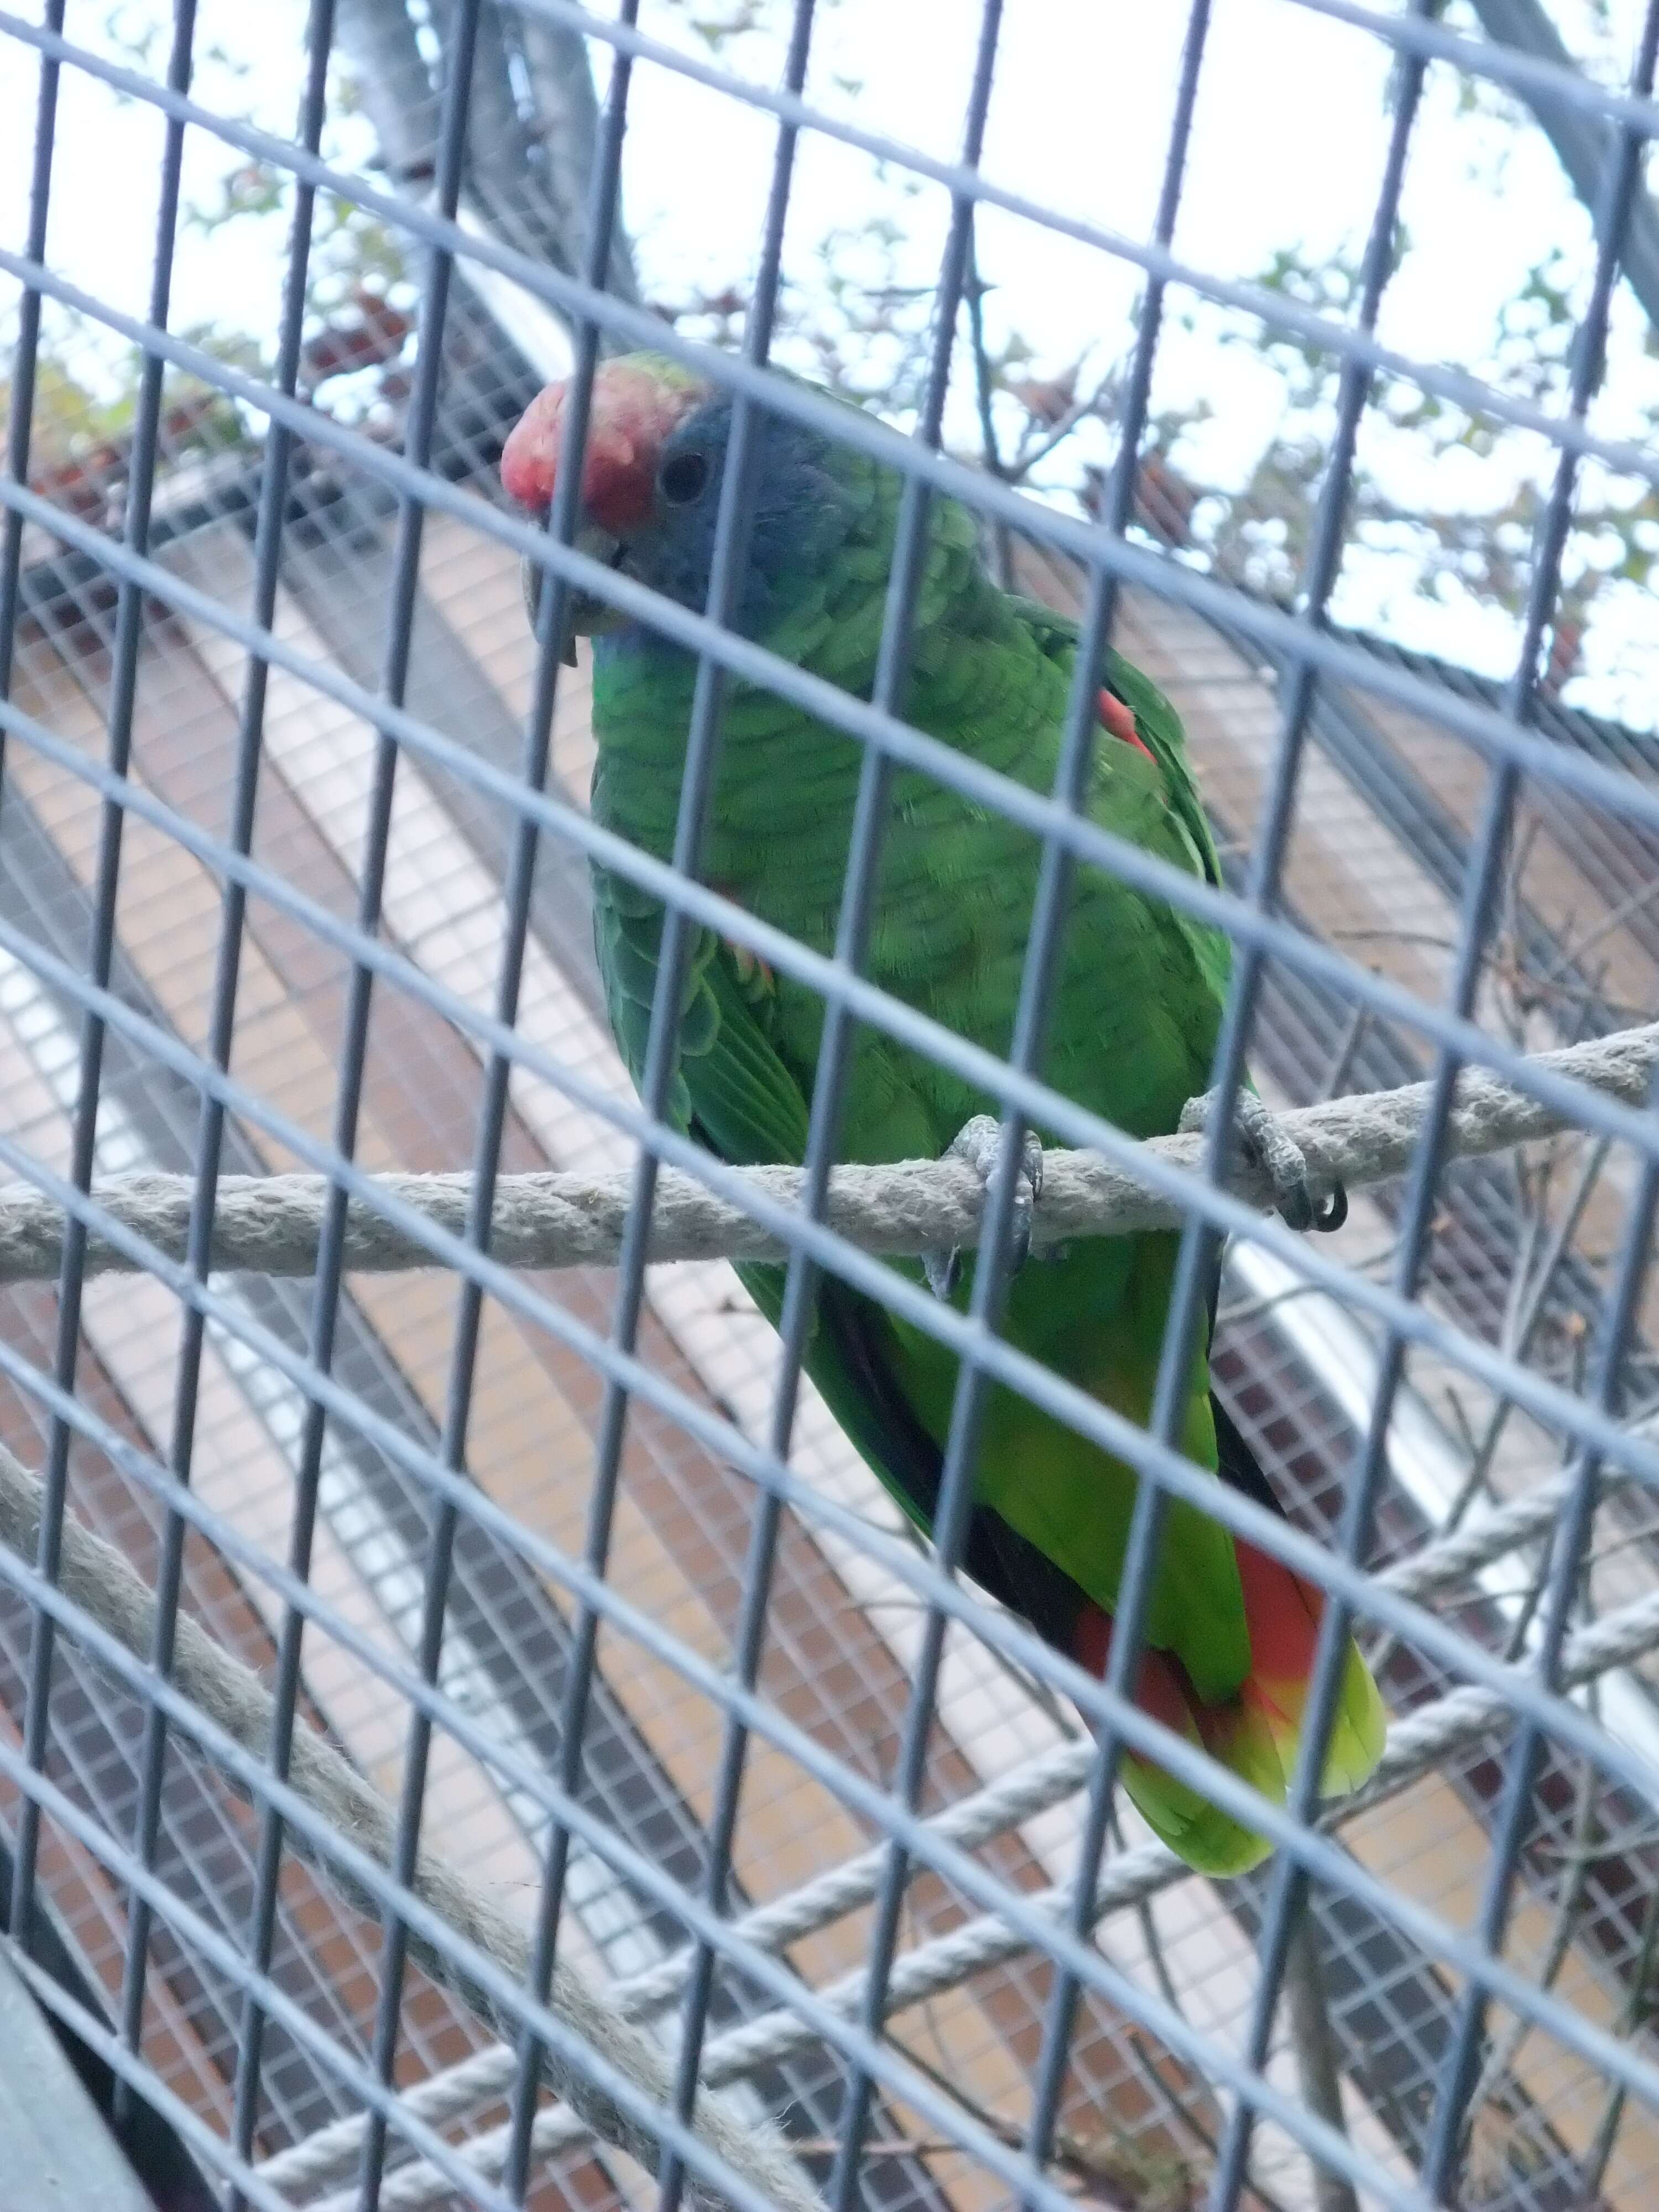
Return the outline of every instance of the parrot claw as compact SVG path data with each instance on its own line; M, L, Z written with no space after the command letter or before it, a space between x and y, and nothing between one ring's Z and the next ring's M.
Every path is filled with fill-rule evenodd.
M1273 1187L1276 1211L1293 1231L1330 1232L1340 1228L1347 1218L1348 1201L1342 1182L1334 1180L1322 1200L1315 1198L1306 1157L1264 1103L1252 1091L1240 1090L1235 1103L1234 1120L1242 1150L1249 1162L1267 1175ZM1177 1125L1182 1133L1201 1133L1208 1127L1218 1094L1212 1091L1187 1102Z
M1028 1129L1024 1134L1020 1169L1016 1180L1011 1231L1010 1272L1018 1273L1030 1256L1035 1206L1041 1195L1043 1176L1043 1156L1040 1140ZM1000 1143L1000 1126L993 1115L977 1115L966 1123L947 1149L946 1156L962 1159L973 1168L988 1190L996 1165ZM953 1250L923 1255L922 1265L930 1290L943 1301L950 1300L960 1279L961 1254Z

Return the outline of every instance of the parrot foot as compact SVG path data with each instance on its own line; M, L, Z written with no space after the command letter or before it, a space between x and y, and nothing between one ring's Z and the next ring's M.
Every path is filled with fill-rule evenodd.
M1246 1160L1266 1174L1273 1187L1276 1211L1293 1231L1330 1232L1340 1228L1347 1218L1348 1200L1342 1182L1335 1181L1322 1200L1315 1200L1306 1157L1273 1114L1254 1091L1240 1090L1235 1103L1234 1122ZM1204 1132L1212 1117L1218 1094L1212 1091L1187 1102L1177 1125L1182 1134Z
M1041 1142L1027 1129L1014 1191L1010 1269L1014 1273L1023 1267L1030 1254L1035 1206L1042 1193L1043 1161ZM995 1170L1000 1143L1000 1126L993 1115L976 1115L963 1126L947 1149L945 1156L960 1158L972 1167L988 1189ZM941 1300L949 1301L960 1277L961 1253L956 1249L924 1255L922 1263L930 1290Z

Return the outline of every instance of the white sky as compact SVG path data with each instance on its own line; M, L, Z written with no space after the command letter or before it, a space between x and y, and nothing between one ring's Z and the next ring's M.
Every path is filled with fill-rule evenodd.
M1287 246L1317 257L1364 237L1383 155L1385 57L1375 40L1280 0L1217 0L1176 251L1208 271L1249 278ZM1142 0L1008 0L986 150L988 173L1031 197L1134 237L1147 234L1158 185L1185 9ZM1486 360L1498 313L1547 245L1558 241L1585 265L1590 230L1542 135L1459 112L1455 82L1435 70L1416 137L1403 210L1413 248L1386 299L1382 336L1404 351L1466 367ZM774 141L768 119L658 69L640 69L631 101L625 200L648 290L670 300L741 276L752 263ZM956 153L979 15L977 0L831 0L821 7L811 93L824 105L939 155ZM58 268L131 312L141 312L149 287L161 122L73 72L64 80L50 255ZM988 210L977 240L993 338L1017 328L1052 371L1082 358L1097 375L1125 348L1139 278L1129 265ZM1174 328L1163 351L1155 404L1206 404L1211 419L1185 452L1190 474L1220 486L1239 480L1273 428L1283 399L1279 378L1246 350L1217 344L1213 316L1194 334ZM787 265L810 278L813 249L834 228L896 210L906 230L905 273L924 284L936 270L947 204L933 186L904 200L861 154L810 135L800 146ZM299 82L303 0L204 0L198 96L290 129ZM1432 605L1402 589L1401 566L1364 551L1350 560L1340 605L1343 617L1495 672L1514 649L1510 618L1460 596ZM267 332L279 301L282 223L181 240L174 286L174 326L211 321ZM1659 610L1630 588L1601 609L1578 700L1647 726L1659 669ZM1377 425L1370 450L1394 498L1416 510L1486 499L1494 468L1441 459ZM21 243L35 79L27 55L0 61L0 236ZM1659 362L1644 354L1644 321L1622 293L1602 422L1619 434L1637 427L1636 404L1659 398ZM1610 30L1595 30L1591 0L1553 0L1565 36L1605 70L1629 50L1640 0L1610 0ZM185 194L206 204L238 157L221 143L191 134ZM705 52L674 0L644 0L642 28ZM726 64L772 81L779 48L765 35L733 41ZM165 66L165 0L127 0L125 25L155 32L152 68ZM348 123L336 149L349 162L370 150L366 127ZM964 354L951 431L973 438ZM1515 441L1510 467L1538 467L1533 441ZM216 46L249 65L240 81L212 57ZM1081 451L1109 459L1109 439L1098 429ZM81 0L82 36L104 9Z

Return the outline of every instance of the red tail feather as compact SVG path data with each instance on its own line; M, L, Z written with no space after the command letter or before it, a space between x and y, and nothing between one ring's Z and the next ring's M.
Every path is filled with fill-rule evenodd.
M1170 1655L1148 1648L1142 1651L1135 1691L1135 1701L1141 1710L1180 1735L1192 1734L1191 1717L1196 1702L1183 1666ZM1098 1607L1090 1603L1079 1615L1073 1656L1088 1670L1103 1680L1109 1662L1113 1633L1112 1618Z
M1222 1760L1244 1710L1253 1706L1268 1718L1275 1735L1285 1730L1293 1737L1299 1723L1322 1613L1322 1593L1270 1556L1239 1539L1235 1546L1252 1651L1252 1673L1232 1698L1210 1706L1200 1700L1182 1663L1173 1653L1146 1650L1140 1659L1134 1699L1141 1710L1181 1735L1200 1741L1212 1754ZM1113 1630L1111 1616L1091 1604L1079 1616L1073 1654L1085 1668L1103 1680L1109 1656Z
M1137 1706L1188 1742L1200 1747L1272 1802L1284 1804L1295 1767L1308 1686L1322 1613L1322 1593L1265 1553L1238 1541L1236 1551L1251 1647L1251 1672L1233 1694L1212 1705L1200 1700L1182 1662L1171 1652L1147 1650L1136 1668L1134 1696ZM1270 1848L1267 1839L1221 1809L1206 1790L1179 1781L1153 1759L1131 1753L1123 1759L1122 1777L1127 1792L1155 1832L1196 1870L1217 1875L1237 1875L1260 1863ZM1321 1787L1326 1794L1358 1788L1374 1770L1384 1744L1387 1717L1359 1650L1350 1641L1333 1733L1327 1747ZM1104 1610L1089 1604L1079 1616L1072 1649L1079 1662L1098 1675L1105 1674L1114 1627Z
M1155 759L1152 751L1139 736L1133 711L1109 689L1103 687L1097 695L1097 719L1110 735L1139 751L1150 760Z

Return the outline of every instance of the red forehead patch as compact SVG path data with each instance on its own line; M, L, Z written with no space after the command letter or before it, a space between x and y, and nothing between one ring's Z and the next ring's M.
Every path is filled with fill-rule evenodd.
M707 397L706 389L694 380L672 378L635 360L605 362L595 374L583 471L582 504L588 518L617 536L645 521L653 504L657 470L663 446L677 425ZM510 496L530 507L544 510L551 501L556 477L568 386L563 382L546 387L532 404L505 443L501 465L501 483Z

